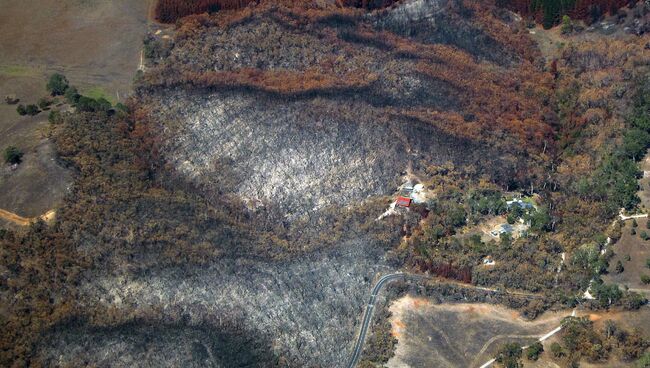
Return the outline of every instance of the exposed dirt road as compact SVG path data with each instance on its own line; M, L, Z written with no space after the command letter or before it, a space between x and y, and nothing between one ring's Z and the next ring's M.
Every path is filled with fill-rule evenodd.
M56 213L55 210L51 210L42 215L37 217L29 218L23 217L11 212L1 209L0 210L0 218L11 222L20 226L27 226L36 221L40 219L47 222L53 219Z

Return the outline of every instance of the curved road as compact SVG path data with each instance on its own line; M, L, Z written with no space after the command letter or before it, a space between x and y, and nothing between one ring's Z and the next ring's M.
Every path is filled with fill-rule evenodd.
M366 334L370 324L374 310L376 298L382 287L388 282L400 279L405 279L407 278L423 280L423 279L430 280L436 277L422 275L410 274L400 272L396 273L390 274L381 277L372 289L368 304L367 304L360 332L355 344L352 356L346 368L355 368L362 351L365 340ZM513 291L500 290L477 286L463 284L447 280L446 282L454 285L495 293L502 293L536 298L543 297L538 294Z
M374 310L374 304L378 293L385 283L398 279L404 279L407 275L403 273L387 274L380 278L372 290L368 304L366 308L360 332L356 342L352 356L348 365L348 368L354 368L356 365L361 353L369 325L371 321Z

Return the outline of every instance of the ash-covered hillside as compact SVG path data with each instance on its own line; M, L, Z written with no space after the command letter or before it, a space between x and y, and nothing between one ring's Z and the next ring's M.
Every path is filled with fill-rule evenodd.
M146 40L147 69L138 79L136 96L130 104L128 116L79 114L67 116L53 128L59 154L77 173L76 183L52 237L74 251L65 261L75 266L74 274L56 274L56 288L65 285L66 308L56 309L51 323L34 343L33 359L49 365L145 366L300 367L343 367L349 359L368 291L377 275L396 271L405 260L394 254L406 228L420 220L416 211L376 220L390 204L398 186L437 165L454 166L466 175L507 187L535 185L542 176L546 159L553 153L552 135L555 118L550 108L549 75L538 67L537 53L517 23L506 23L503 12L468 0L413 0L375 11L337 7L334 1L264 1L240 10L186 17L178 22L172 40L153 35Z
M166 159L179 172L203 189L207 196L235 196L253 211L261 207L276 209L289 218L332 205L343 205L393 193L405 172L416 172L427 166L449 163L464 167L474 166L481 174L502 185L527 185L536 180L541 159L552 150L551 133L555 117L547 106L551 97L545 86L550 76L535 68L536 54L517 27L486 16L486 9L461 1L417 0L372 13L312 5L279 6L266 3L235 13L189 17L180 25L175 43L159 54L169 55L155 60L156 66L146 74L140 91L153 119L159 121L164 131Z

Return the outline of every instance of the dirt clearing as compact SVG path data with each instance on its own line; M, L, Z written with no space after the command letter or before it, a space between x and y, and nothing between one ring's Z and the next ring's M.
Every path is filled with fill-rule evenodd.
M425 298L417 298L406 296L393 303L390 309L393 315L392 319L393 333L399 340L395 355L388 363L389 368L420 367L477 367L490 360L499 346L506 342L514 341L524 344L528 344L557 327L563 317L570 314L570 311L545 313L534 321L528 321L520 317L518 312L504 307L486 304L447 304L437 305Z

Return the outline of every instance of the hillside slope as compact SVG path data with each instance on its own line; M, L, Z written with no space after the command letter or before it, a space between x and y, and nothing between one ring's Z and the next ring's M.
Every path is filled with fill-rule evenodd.
M526 186L539 180L544 161L553 150L552 137L555 118L550 108L550 76L536 67L537 55L522 32L485 15L487 10L463 1L418 0L367 15L333 7L260 5L242 12L190 17L183 21L174 44L145 76L140 91L145 105L150 106L152 119L160 121L164 128L167 160L180 172L209 194L234 194L245 202L270 205L278 204L283 214L298 213L334 204L341 205L368 197L393 193L404 171L418 172L429 165L452 163L461 167L475 167L480 174L505 187Z

